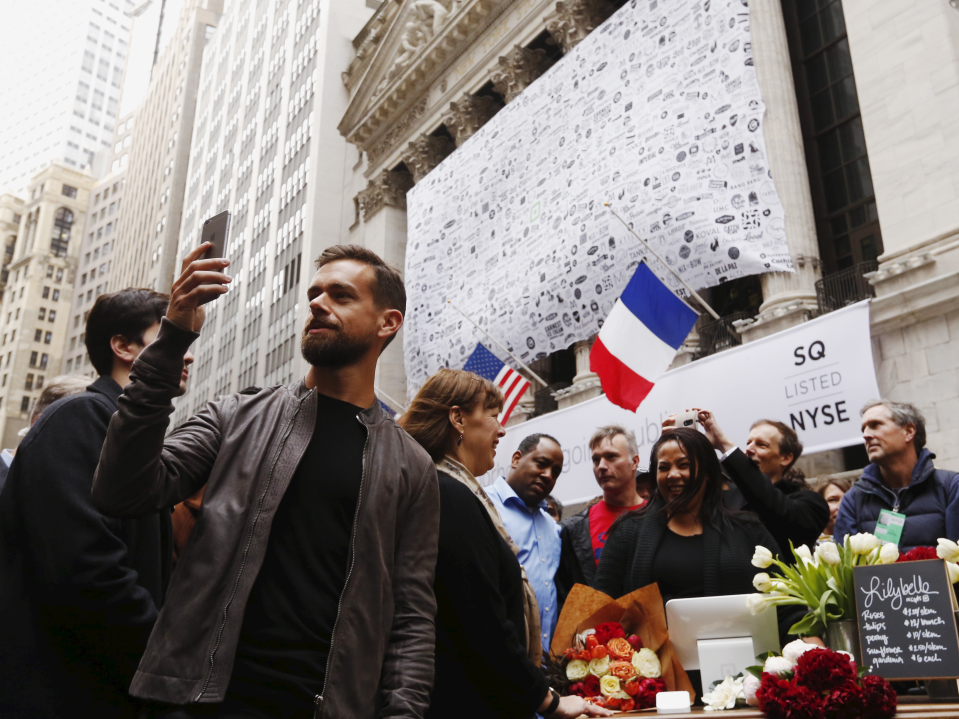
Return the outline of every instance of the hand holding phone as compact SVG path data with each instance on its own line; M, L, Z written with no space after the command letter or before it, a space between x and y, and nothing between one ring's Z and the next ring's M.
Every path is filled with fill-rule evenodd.
M211 259L224 257L224 253L227 243L227 239L229 234L230 222L231 217L229 211L224 211L208 219L204 223L201 232L201 244L205 242L211 243L211 247L204 255L204 259Z

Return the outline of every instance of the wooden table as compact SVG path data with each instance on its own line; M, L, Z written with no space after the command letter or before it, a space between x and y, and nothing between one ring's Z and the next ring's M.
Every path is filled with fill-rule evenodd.
M945 703L929 703L925 697L918 697L900 696L895 717L905 719L926 719L946 717L959 717L959 702ZM656 713L655 709L622 713L615 715L625 717L650 717L651 715L668 717L672 719L705 719L709 716L713 719L764 719L765 715L761 710L751 708L713 712L705 712L703 707L694 707L691 712L660 715Z

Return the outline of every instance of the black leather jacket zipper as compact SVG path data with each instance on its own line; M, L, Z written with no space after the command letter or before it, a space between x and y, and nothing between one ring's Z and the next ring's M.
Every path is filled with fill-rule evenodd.
M227 621L228 611L236 594L239 582L246 564L249 552L252 545L256 526L267 494L272 484L275 467L291 433L296 419L303 405L313 394L314 390L311 389L308 395L300 401L292 417L272 462L267 482L259 498L257 506L239 569L235 578L231 592L226 604L223 609L221 622L209 660L210 666L202 687L195 699L198 702L206 691L212 678L216 653L219 647Z

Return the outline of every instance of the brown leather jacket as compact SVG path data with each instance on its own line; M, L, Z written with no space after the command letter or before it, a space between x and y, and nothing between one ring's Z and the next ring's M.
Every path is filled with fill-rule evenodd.
M202 509L171 580L162 609L130 690L133 696L177 704L222 702L229 684L246 601L263 559L275 511L314 432L317 396L301 382L266 389L255 395L232 395L210 403L164 439L186 352L198 335L163 318L157 339L141 352L110 424L93 485L93 499L100 512L117 517L135 517L171 507L206 485ZM357 416L368 432L347 577L333 633L323 697L317 697L317 717L362 717L384 717L422 717L427 707L433 676L435 598L432 589L438 541L439 497L435 470L427 453L376 404Z

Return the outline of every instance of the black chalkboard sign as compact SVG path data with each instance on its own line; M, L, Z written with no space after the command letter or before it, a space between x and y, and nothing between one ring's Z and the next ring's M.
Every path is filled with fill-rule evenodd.
M954 595L944 562L940 559L879 565L858 566L854 568L857 615L863 664L872 669L872 673L888 679L936 679L959 678L959 641L954 612Z

